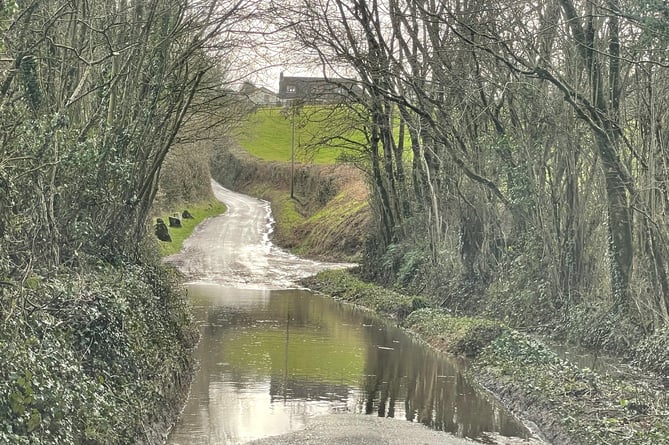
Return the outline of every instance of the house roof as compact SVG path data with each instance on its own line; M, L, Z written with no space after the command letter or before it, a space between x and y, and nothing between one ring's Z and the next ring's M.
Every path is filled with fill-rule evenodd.
M358 84L356 80L344 78L327 78L315 77L293 76L285 76L281 73L280 78L278 94L281 99L300 99L315 100L332 99L337 97L341 98L349 94L353 88Z
M276 95L276 93L268 88L261 86L257 86L250 82L245 82L240 89L239 92L247 95L252 94L259 92L265 93L267 94Z

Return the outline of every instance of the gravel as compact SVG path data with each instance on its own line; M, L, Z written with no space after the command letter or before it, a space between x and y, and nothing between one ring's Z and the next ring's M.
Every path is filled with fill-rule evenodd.
M305 444L318 445L424 445L432 444L453 445L472 445L473 442L455 437L448 433L431 430L421 424L390 418L382 418L370 415L348 414L332 414L314 418L303 430L249 442L246 445L301 445Z

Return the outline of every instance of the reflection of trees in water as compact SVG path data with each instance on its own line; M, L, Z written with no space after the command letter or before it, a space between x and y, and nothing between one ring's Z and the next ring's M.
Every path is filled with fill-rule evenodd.
M455 365L439 354L415 344L398 330L390 329L379 330L375 327L368 330L371 343L378 346L368 348L363 389L363 399L360 408L365 414L375 414L381 417L396 417L396 411L402 411L406 420L421 423L433 429L451 432L463 437L478 437L484 432L497 432L509 436L525 436L526 432L513 419L502 413L496 405L492 404L469 384ZM399 406L397 400L404 400ZM393 350L385 349L392 346ZM399 343L392 342L399 339Z
M220 379L221 363L229 363L230 341L236 332L248 330L249 339L256 332L276 331L274 338L285 336L287 318L289 314L291 332L295 332L295 341L301 338L300 333L316 331L347 349L349 357L354 357L353 348L360 348L358 357L364 369L357 400L351 401L351 394L357 391L350 380L315 381L315 376L284 374L283 350L256 372L263 372L263 378L268 378L271 403L278 403L288 399L301 403L319 401L332 404L332 409L351 407L355 411L385 417L400 417L413 422L419 422L431 428L450 432L465 437L478 437L483 432L496 432L510 436L524 436L525 432L517 423L479 394L466 382L455 362L444 359L442 355L414 342L400 330L384 324L367 313L303 292L274 292L269 300L257 305L197 307L195 316L204 323L200 351L201 366L212 368L202 370L192 389L194 393L200 393L201 415L206 413L211 382ZM249 369L225 366L225 381L241 391L258 376L249 375ZM307 355L304 360L315 360L314 365L323 365L324 357ZM273 342L275 349L280 342Z
M356 311L353 307L343 305L334 301L318 296L306 291L296 290L288 291L272 291L270 299L262 304L238 306L234 304L204 307L195 307L194 312L197 318L211 324L230 327L235 326L252 327L262 322L273 321L284 326L288 315L290 316L292 327L304 327L308 326L336 330L343 326L342 322L354 319L357 320Z
M243 308L233 307L213 307L207 312L206 317L207 322L205 326L205 331L209 334L217 330L233 327L244 326L253 326L255 319L254 315Z
M317 400L339 402L346 402L349 395L349 386L345 384L338 384L318 382L311 381L306 378L302 379L294 376L286 380L281 376L276 375L270 377L270 394L272 402L283 400L287 398L295 400Z

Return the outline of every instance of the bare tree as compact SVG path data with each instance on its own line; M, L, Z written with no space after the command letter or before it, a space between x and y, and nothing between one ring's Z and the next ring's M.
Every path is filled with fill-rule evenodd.
M231 120L227 111L234 100L225 73L227 60L242 43L240 34L259 14L261 3L254 0L239 0L231 3L217 0L157 0L149 2L102 2L86 0L79 2L22 2L9 16L0 47L0 141L0 174L14 211L0 217L8 235L8 251L16 252L12 261L21 267L39 261L52 266L79 261L87 255L102 256L111 260L132 254L145 230L145 220L156 193L163 159L178 140L190 137L181 131L187 121L193 131L197 121L200 131Z
M667 31L661 24L662 8L643 9L617 0L526 2L393 0L291 1L284 23L298 43L319 56L325 68L356 73L365 92L352 107L362 117L369 139L364 151L382 236L378 255L387 257L398 244L410 245L416 233L427 236L432 264L448 264L443 253L458 250L462 276L485 282L495 276L521 285L523 275L537 285L536 295L552 295L540 301L558 309L565 305L586 303L584 295L607 296L615 313L631 312L657 325L666 321L668 288L665 214L667 205L664 106L666 92L659 87L665 76ZM651 286L652 297L639 289ZM609 251L604 263L600 251Z

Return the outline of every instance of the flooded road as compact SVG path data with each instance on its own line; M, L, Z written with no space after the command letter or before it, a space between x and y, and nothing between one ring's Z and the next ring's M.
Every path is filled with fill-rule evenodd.
M211 444L235 444L301 429L315 416L338 412L345 412L408 420L463 437L478 438L496 432L506 436L525 436L525 430L499 407L479 396L463 377L458 363L415 342L402 331L362 310L302 290L245 290L224 288L218 285L197 284L190 287L196 317L201 323L203 336L196 355L201 367L192 386L188 405L170 437L172 445Z
M271 221L267 203L228 191L214 183L215 194L230 208L226 214L203 223L187 242L182 253L167 259L190 276L189 295L202 336L195 355L200 365L186 406L168 441L169 445L200 445L239 444L292 432L307 431L317 425L316 435L329 425L332 436L356 428L368 437L357 442L320 437L315 441L302 442L287 435L277 443L444 443L459 443L453 436L473 438L485 443L520 443L527 430L495 403L480 395L463 377L461 363L417 343L393 325L367 312L303 290L295 289L297 280L326 268L346 266L302 260L270 244ZM374 422L381 417L392 423L380 425ZM391 439L380 439L392 430ZM355 428L360 419L370 419Z
M299 279L313 275L326 269L349 267L354 265L325 263L303 259L273 245L270 240L273 228L270 205L268 202L230 191L212 180L212 189L216 198L225 203L228 209L224 214L207 220L198 226L191 237L185 241L181 252L167 257L165 261L172 264L188 276L191 283L198 282L214 283L233 288L280 289L296 287Z

